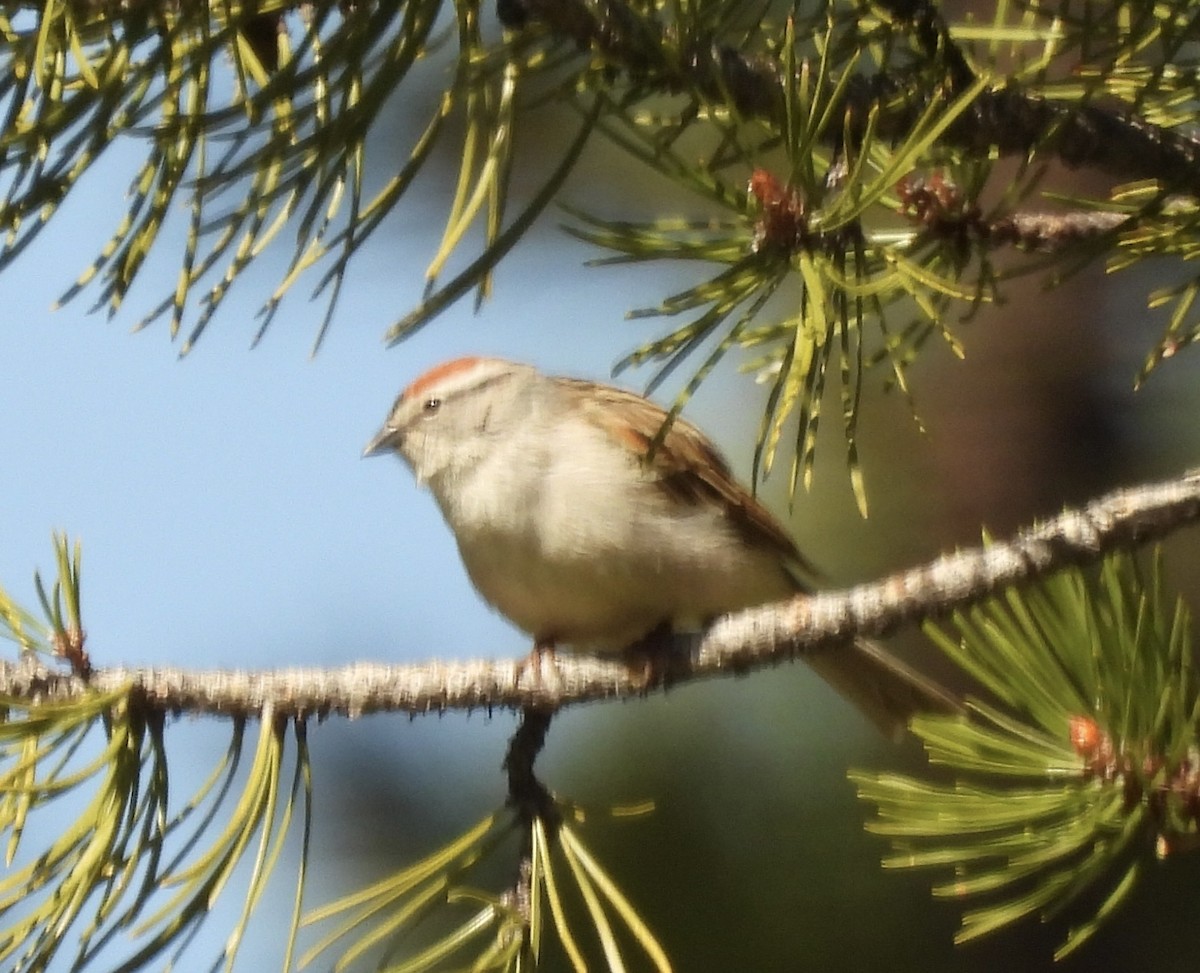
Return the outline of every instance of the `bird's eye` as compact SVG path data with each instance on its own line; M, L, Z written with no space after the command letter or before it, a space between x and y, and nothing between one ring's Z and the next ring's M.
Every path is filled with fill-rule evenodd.
M437 397L430 397L423 402L422 409L423 414L427 417L434 415L438 412L442 404L442 400Z

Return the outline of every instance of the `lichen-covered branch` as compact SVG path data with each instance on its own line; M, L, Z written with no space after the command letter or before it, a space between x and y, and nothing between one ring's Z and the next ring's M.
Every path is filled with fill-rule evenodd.
M936 617L1009 586L1027 582L1066 567L1093 562L1107 552L1144 543L1200 519L1200 468L1172 480L1117 492L1020 531L1013 539L942 556L927 564L849 590L824 592L735 614L719 620L685 652L671 657L660 676L670 684L762 668L820 651L834 651L851 638L885 635L903 624ZM480 660L397 665L359 663L338 668L255 671L207 671L178 668L96 668L89 681L48 668L34 659L0 665L0 695L22 699L64 700L91 690L112 690L128 683L146 707L172 712L257 716L268 707L278 717L401 711L414 714L452 710L558 708L587 701L644 694L648 689L645 673L619 660L563 653L536 666L517 660Z

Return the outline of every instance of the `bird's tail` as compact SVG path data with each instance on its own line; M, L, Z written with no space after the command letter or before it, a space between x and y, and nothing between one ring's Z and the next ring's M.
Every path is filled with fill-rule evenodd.
M923 713L955 714L963 711L962 702L951 693L905 664L877 644L861 639L850 643L814 652L805 658L816 672L882 730L895 740L904 734L911 717Z

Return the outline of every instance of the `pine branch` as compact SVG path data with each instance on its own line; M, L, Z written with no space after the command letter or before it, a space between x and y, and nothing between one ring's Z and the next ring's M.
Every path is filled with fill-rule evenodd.
M1034 148L1054 155L1070 169L1093 168L1123 180L1156 179L1170 191L1200 196L1200 143L1182 132L1153 124L1137 115L1089 103L1071 104L1051 101L1011 84L981 93L970 108L949 127L941 140L980 158L994 146L1003 154L1025 154ZM681 42L666 25L651 31L648 17L634 18L623 0L511 0L522 9L518 22L533 21L620 66L642 85L670 91L695 90L716 103L728 100L742 116L783 124L785 110L780 64L774 59L748 54L725 44ZM854 79L830 115L848 119L845 128L832 127L829 138L862 138L876 108L884 106L874 128L875 138L902 141L934 101L943 96L925 77L911 79L881 74ZM952 92L964 87L966 69L956 48L944 57L947 84ZM929 4L891 3L891 7L918 9L915 31L921 40L933 29ZM665 58L662 51L683 46L677 57Z
M1128 212L1080 208L1060 211L1017 211L994 218L987 218L977 204L964 198L957 188L936 173L930 177L907 177L897 188L903 213L923 229L925 238L953 246L966 260L974 249L993 251L1006 246L1049 254L1069 251L1084 242L1103 239L1135 223L1137 217ZM1182 204L1179 196L1167 201L1173 206Z
M946 555L919 567L843 591L824 592L727 616L710 627L688 653L673 653L661 676L664 685L770 667L818 651L833 651L852 638L882 636L907 623L931 619L980 600L1007 586L1031 581L1063 568L1093 562L1106 553L1154 540L1200 519L1200 468L1172 480L1116 492L1019 532L1013 539ZM202 671L177 668L97 668L88 680L51 669L29 655L20 663L0 663L0 695L26 700L62 701L89 692L115 690L132 683L136 697L153 710L258 717L267 707L278 718L402 711L413 715L447 710L557 708L598 699L644 695L649 689L645 675L619 660L564 653L535 667L520 660L433 662L414 665L358 664L332 669L293 669L266 671Z
M1195 848L1200 808L1196 775L1200 696L1194 670L1191 614L1183 600L1165 591L1160 545L1147 558L1119 550L1088 570L1067 569L1034 585L1005 591L954 613L948 629L928 624L924 631L995 703L969 697L963 717L918 716L909 727L941 773L910 776L888 772L852 771L862 797L877 807L878 815L866 825L892 845L884 867L941 871L932 894L953 900L965 910L955 942L966 942L1037 914L1066 930L1054 957L1059 960L1084 945L1134 890L1152 844L1159 859Z

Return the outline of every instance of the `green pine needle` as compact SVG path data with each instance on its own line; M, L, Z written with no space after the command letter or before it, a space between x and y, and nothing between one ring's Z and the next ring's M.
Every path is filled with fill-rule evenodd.
M1082 913L1058 952L1059 957L1077 949L1131 892L1139 870L1139 851L1151 835L1167 850L1197 834L1193 789L1185 770L1197 750L1200 691L1192 671L1190 618L1181 600L1171 604L1162 591L1160 554L1146 573L1130 554L1108 556L1097 571L1066 570L1025 591L1011 590L954 617L958 638L930 625L930 634L949 656L1005 705L1002 709L974 700L964 717L919 717L911 726L934 764L943 765L954 778L950 783L881 773L853 772L860 796L878 809L868 829L889 839L894 850L885 860L886 867L950 869L953 876L935 886L934 895L969 901L958 940L966 941L1008 926L1030 914Z

